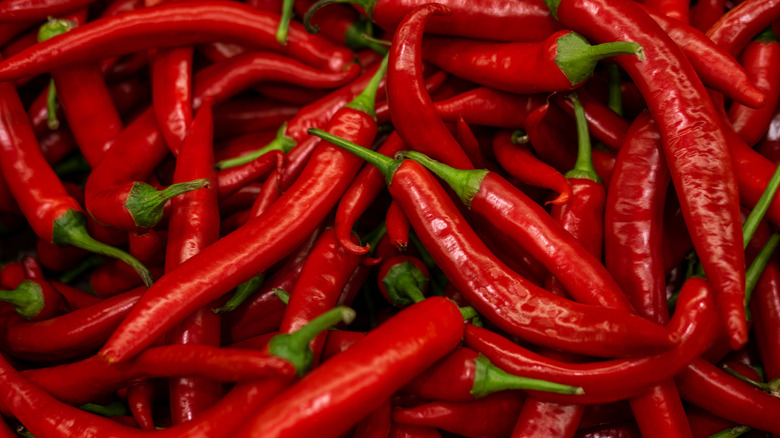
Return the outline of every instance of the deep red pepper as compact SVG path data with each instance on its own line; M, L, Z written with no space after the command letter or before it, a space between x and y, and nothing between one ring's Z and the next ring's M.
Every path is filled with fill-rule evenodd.
M665 329L626 312L607 309L572 302L543 291L509 269L490 252L467 224L455 205L432 174L426 171L422 165L410 160L398 162L354 145L320 130L312 129L312 133L325 138L360 155L379 168L390 183L388 187L391 195L400 203L418 237L447 277L478 311L502 329L537 344L593 355L610 357L635 354L640 349L668 347L676 343L676 336ZM611 320L609 331L603 331L604 320ZM461 263L464 258L471 259L473 263ZM636 342L645 346L632 345ZM556 318L548 318L555 313Z
M241 134L246 134L270 128L276 128L297 114L301 106L289 104L286 105L269 99L247 98L237 97L215 106L214 122L215 128L215 138L235 137Z
M422 40L425 24L431 16L452 14L446 6L429 4L415 9L406 16L395 32L389 55L387 97L390 107L391 119L396 130L409 148L418 150L457 168L473 168L473 165L459 144L436 113L430 96L425 89L422 68Z
M559 194L551 203L566 203L571 195L571 187L568 181L562 174L552 167L538 159L532 151L526 135L516 140L514 132L507 130L501 130L495 133L492 143L492 149L498 163L508 174L524 183L552 190Z
M141 276L146 284L152 284L148 270L128 254L92 239L86 231L86 216L83 209L75 199L68 195L59 179L45 160L38 146L34 133L14 87L10 82L0 83L0 99L2 106L0 125L0 139L0 151L2 171L9 188L26 218L37 235L41 238L59 245L72 245L105 255L118 258L131 265Z
M39 0L35 1L21 0L5 0L0 3L0 22L9 23L24 21L44 20L48 17L57 16L61 16L82 9L91 4L95 0Z
M285 158L284 152L277 150L272 150L253 160L247 163L237 166L219 170L217 176L218 198L223 199L231 195L250 183L261 179L275 169L279 172L282 171ZM257 143L252 146L256 147Z
M745 319L743 302L745 283L738 192L731 154L715 108L691 65L682 52L654 21L639 6L627 1L619 2L596 0L583 3L549 0L553 13L564 24L597 42L630 39L642 46L648 55L644 62L629 56L614 58L631 77L645 96L651 113L659 126L665 155L690 233L707 275L716 292L723 317L731 336L733 349L743 345L747 339L747 327Z
M285 46L277 44L274 37L278 15L257 10L241 3L208 1L164 4L154 8L141 9L94 21L65 34L32 47L0 63L0 79L5 80L49 71L65 65L81 63L158 47L172 47L219 40L240 42L248 46L285 53L316 67L332 71L340 71L354 61L352 51L334 44L321 37L307 34L302 25L293 22L290 29L290 43Z
M153 410L155 391L155 385L153 381L146 380L146 381L137 382L130 385L127 389L127 403L132 415L139 427L143 430L150 431L155 429L153 414Z
M755 38L745 49L741 55L741 62L747 71L749 77L764 94L766 98L763 107L755 109L734 102L729 108L728 112L732 125L739 136L750 146L755 146L765 135L773 117L780 97L780 81L772 72L780 70L780 40L771 29L767 29Z
M54 288L61 294L67 303L68 309L71 311L90 306L97 303L103 299L85 291L52 279L51 283Z
M571 169L574 164L576 156L576 145L573 140L561 126L570 126L573 130L573 126L570 120L565 123L560 118L567 117L563 110L547 102L532 111L526 119L525 129L529 141L537 156L544 162L552 166L563 173Z
M65 301L61 295L45 277L36 259L27 256L22 259L22 263L25 273L25 280L11 290L0 290L0 300L11 303L19 314L29 321L43 321L64 313L65 309Z
M629 125L627 121L618 115L607 106L601 103L584 88L578 88L577 94L585 110L589 130L594 137L603 143L613 151L617 151L621 146ZM574 106L570 99L565 98L562 94L553 96L554 103L566 111L570 116L574 117Z
M392 423L389 433L388 438L441 438L442 436L436 428L414 426L397 423Z
M519 438L540 436L555 437L565 437L574 436L585 409L579 405L542 402L532 397L526 397L522 410L519 414L514 428L511 434L511 438Z
M527 43L500 43L451 37L427 37L422 46L423 58L454 75L485 86L520 94L528 94L544 92L566 91L578 87L591 76L599 60L618 55L632 54L643 60L641 46L630 42L615 42L591 47L583 37L570 31L558 31L541 42Z
M456 403L458 402L434 401L411 408L395 408L392 414L393 421L411 425L433 427L467 437L499 438L508 436L522 407L524 397L522 393L511 391L507 391L489 395L474 401Z
M414 376L456 347L463 333L463 320L458 307L442 297L432 297L405 309L375 329L347 350L331 358L309 373L300 381L275 399L274 403L259 412L238 431L238 435L272 437L276 436L293 437L310 436L320 429L336 434L346 431L375 409Z
M533 392L534 397L547 401L590 404L619 400L639 394L650 385L673 376L704 351L715 337L719 329L713 295L705 281L699 278L691 278L685 283L676 312L669 326L681 333L681 342L673 349L658 354L632 359L617 359L600 362L574 364L552 360L527 350L499 335L485 329L469 325L466 329L465 341L466 345L482 353L498 366L509 373L580 386L584 389L584 395L572 396L537 392Z
M706 35L715 43L736 57L747 45L752 38L769 26L780 17L780 3L773 1L747 0L732 8L724 14L707 30Z
M687 1L677 0L648 0L643 3L649 9L659 14L682 23L688 23L689 19L689 4Z
M408 245L410 228L409 222L399 205L392 201L386 213L385 222L388 236L392 242L400 251L404 251Z
M472 129L462 116L456 117L455 128L456 138L471 162L477 168L486 168L495 169L496 167L486 159L482 150L479 140Z
M177 154L181 144L185 137L192 120L192 66L194 50L191 46L171 49L159 49L155 55L151 66L153 107L158 125L169 148Z
M456 0L438 2L454 11L452 15L434 18L428 31L435 34L456 35L481 39L504 41L540 41L561 28L537 1L519 1L509 5L499 0L493 0L476 3ZM381 28L389 32L395 30L400 24L403 18L414 9L426 2L418 0L365 0L359 1L351 0L346 3L352 3L362 8L369 18ZM320 1L310 9L303 21L308 22L318 8L334 2L330 1Z
M258 144L267 144L277 138L279 129L284 122L283 120L273 126L252 131L248 133L236 133L236 135L221 141L215 141L214 152L216 162L239 156L244 155L257 150ZM215 113L214 118L215 125L217 116ZM219 106L213 111L219 111ZM215 127L215 137L216 135L216 125Z
M778 266L777 258L772 258L759 279L750 301L750 307L753 318L753 331L762 364L767 380L774 379L780 377L780 350L776 348L778 338L771 334L777 332L778 324L780 324L780 266Z
M391 425L392 404L390 398L358 423L355 429L354 438L388 438L390 433Z
M706 32L716 22L724 15L725 8L725 0L704 0L698 2L691 7L690 15L690 24L702 32Z

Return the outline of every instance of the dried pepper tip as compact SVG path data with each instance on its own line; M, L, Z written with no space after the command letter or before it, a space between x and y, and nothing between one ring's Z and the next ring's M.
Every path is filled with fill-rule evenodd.
M351 323L354 319L356 314L354 310L344 306L338 306L320 315L312 320L306 325L295 332L290 334L280 334L275 336L269 341L268 348L269 353L285 359L294 365L298 376L304 375L311 367L313 360L313 354L309 346L310 342L329 327L342 321L347 324Z
M507 373L495 365L487 358L481 354L475 360L475 373L474 382L471 393L475 398L479 398L495 392L513 389L532 390L565 394L580 395L584 394L584 390L580 387L571 386L543 380L523 377Z
M191 181L173 184L160 191L147 183L139 182L134 183L128 196L125 206L132 217L136 226L146 228L154 227L162 218L164 205L169 199L187 192L206 187L209 183L205 178Z
M128 264L139 274L147 288L152 286L153 279L148 269L138 260L129 254L123 251L105 244L91 237L88 233L86 227L86 216L81 212L71 209L54 221L52 243L62 246L71 245L91 252L120 260Z
M641 62L645 59L642 46L633 42L622 41L606 43L591 46L584 37L574 32L569 32L557 39L557 54L555 60L562 73L566 76L573 87L577 86L592 76L598 61L602 59L618 55L636 55Z
M470 206L472 200L478 192L483 180L490 171L483 169L457 169L435 160L421 153L414 151L405 151L400 155L420 163L447 183L455 192L466 206Z
M236 157L223 160L214 164L217 169L225 169L235 167L246 164L274 150L278 150L285 154L298 144L294 139L286 135L287 122L284 122L277 131L275 139L265 146L250 153Z
M17 313L26 319L30 320L37 316L45 306L44 297L41 286L33 280L26 280L21 283L13 290L0 290L0 300L12 304Z

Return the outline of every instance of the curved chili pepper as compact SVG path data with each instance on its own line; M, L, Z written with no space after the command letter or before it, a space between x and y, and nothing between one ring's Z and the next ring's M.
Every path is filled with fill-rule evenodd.
M648 386L672 377L705 351L718 332L717 315L713 295L705 280L693 277L685 283L676 312L671 320L670 327L681 333L681 342L671 350L639 358L609 360L601 362L575 364L556 361L529 351L493 332L471 325L467 326L464 340L467 346L482 353L495 364L509 373L583 387L584 394L575 396L536 392L531 393L540 400L568 403L592 404L619 400L642 393Z
M648 11L651 17L683 51L705 85L722 92L730 98L755 108L761 107L765 99L763 92L752 80L741 65L737 61L734 56L719 46L712 40L702 33L675 20L668 19Z
M215 299L261 272L291 252L304 241L331 210L359 170L361 160L331 145L318 144L298 178L269 208L265 213L251 220L234 232L222 238L161 278L117 330L100 352L110 362L120 361L138 353L158 336L196 309ZM372 80L366 92L334 116L329 126L344 136L358 135L360 139L374 137L368 134L374 122L368 112L373 112L374 94L382 76L380 71ZM160 306L161 301L169 304Z
M409 222L399 205L392 201L386 213L385 221L388 237L392 242L400 251L404 251L408 245L410 228Z
M549 0L548 5L561 22L595 41L633 40L654 56L641 61L632 57L615 57L616 61L631 77L647 99L650 110L660 129L666 160L694 243L710 282L716 292L723 317L732 340L732 347L737 348L747 341L747 329L742 301L744 296L744 256L741 247L741 233L738 190L730 151L715 108L691 65L677 47L639 6L627 1L618 3L598 1L581 4L567 0Z
M581 36L571 31L558 31L541 42L527 43L499 43L451 37L427 37L422 46L423 58L449 73L485 86L519 94L527 94L570 90L579 86L591 76L599 60L618 55L636 55L639 60L643 60L642 47L635 43L619 41L592 46Z
M572 302L546 292L510 270L493 255L478 238L432 174L426 171L422 165L410 160L398 162L340 139L321 130L311 129L312 134L322 137L361 156L379 168L390 183L388 187L391 195L400 203L418 237L447 277L478 311L504 330L537 344L593 355L611 357L634 354L639 349L670 347L676 343L676 336L665 329L629 313ZM466 254L473 263L461 263ZM603 323L606 319L612 321L605 331Z
M4 352L16 357L32 360L45 361L77 357L102 345L111 332L122 320L143 294L145 288L141 287L103 300L93 306L83 308L45 321L30 322L18 315L3 315L1 323L3 327L0 343Z
M441 4L428 4L415 9L404 18L394 35L389 56L387 94L392 122L397 131L408 147L422 152L458 168L473 168L473 165L459 144L436 114L431 97L424 88L424 79L422 71L422 37L425 24L432 15L447 15L452 12Z
M553 190L558 193L557 197L550 202L559 204L566 203L571 195L571 187L567 179L557 170L538 159L533 153L527 143L527 136L521 136L516 139L515 133L508 130L501 130L496 133L492 142L492 149L498 163L508 174L524 183Z
M755 109L736 103L732 104L728 110L729 118L735 131L750 146L756 145L765 135L775 113L775 109L780 98L780 81L771 73L780 69L780 40L774 32L769 28L756 37L752 42L747 45L741 56L741 61L751 79L766 97L763 107Z
M325 430L336 434L346 431L379 406L409 380L456 347L463 333L463 320L458 307L442 297L430 297L403 310L372 331L350 348L324 362L277 398L272 405L260 411L238 432L238 436L289 437L310 436L318 430Z
M454 122L461 116L467 123L486 126L513 128L520 128L525 126L525 119L532 110L544 103L544 96L538 94L532 95L519 95L485 87L479 87L456 95L450 98L434 102L436 113L446 122Z
M456 125L455 129L457 141L458 141L474 166L478 168L495 168L484 156L479 140L472 129L462 116L458 116L456 119Z
M151 284L151 277L147 269L129 254L99 242L90 237L86 229L86 215L78 202L67 194L62 184L46 162L38 146L37 142L15 88L12 83L0 83L0 100L2 104L0 122L0 139L0 167L10 190L35 233L41 238L59 245L72 245L107 256L117 258L133 267L147 285Z
M418 426L433 427L467 437L499 438L508 436L523 405L524 394L513 391L509 391L489 395L473 401L456 403L457 402L434 401L410 408L395 408L392 413L392 418L394 422Z
M63 297L67 303L67 307L71 311L87 307L97 303L103 299L80 289L76 288L52 279L51 284Z
M421 163L450 185L469 209L486 220L507 237L518 243L551 272L559 277L568 292L581 302L632 312L632 307L618 285L599 261L600 257L593 253L587 243L576 239L579 229L568 230L565 225L558 222L540 206L531 200L504 179L492 172L482 170L468 171L453 169L410 150L403 155ZM573 196L590 196L577 190L572 178L568 178L573 185ZM592 226L592 222L580 219L584 222Z
M212 41L238 41L248 46L285 53L316 67L331 71L341 71L354 60L351 49L338 46L321 37L307 34L302 25L292 23L290 43L286 46L277 45L274 36L278 15L258 10L240 3L203 1L183 3L174 2L153 8L141 9L93 21L58 37L36 45L0 63L0 80L6 80L50 71L62 66L83 63L109 57L146 50L151 48L183 46Z
M192 66L194 50L191 46L171 49L161 49L157 51L151 64L153 107L158 125L169 148L176 154L187 133L192 120Z
M576 145L560 127L565 125L561 122L560 117L566 117L565 113L556 106L552 106L548 101L531 112L526 119L526 133L532 147L540 159L563 173L572 168L576 157L575 150Z
M483 39L505 41L540 41L560 29L560 25L535 1L521 1L513 3L510 7L504 2L494 0L468 4L457 1L444 0L440 3L454 11L452 15L433 18L428 32L437 34L454 35ZM426 2L418 0L360 0L338 1L327 0L318 2L310 8L304 18L304 22L308 27L314 13L320 8L332 3L352 3L362 8L371 21L388 32L396 29L406 15Z
M696 359L675 378L681 395L686 401L705 409L719 416L750 427L775 434L780 433L780 426L777 422L775 414L780 408L780 399L764 392L718 368L712 364L702 359Z
M780 3L773 1L764 1L750 0L741 3L727 11L705 34L716 44L734 56L738 55L755 35L757 35L780 17Z
M127 403L132 415L136 422L142 430L150 431L155 429L153 414L152 410L154 402L155 388L154 382L148 381L137 382L130 385L127 389Z
M276 150L271 150L257 158L244 164L237 166L218 170L217 176L218 198L223 199L233 194L248 184L260 179L265 175L275 169L281 173L285 159L284 151Z
M114 104L102 73L96 65L85 65L83 66L60 68L52 71L52 76L62 110L79 147L90 166L94 167L98 163L124 125ZM43 42L55 36L65 33L70 27L61 21L51 20L40 29L39 41Z

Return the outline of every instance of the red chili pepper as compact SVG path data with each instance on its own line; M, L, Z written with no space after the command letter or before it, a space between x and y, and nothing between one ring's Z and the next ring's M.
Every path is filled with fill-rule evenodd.
M570 31L558 31L541 42L527 43L500 43L451 37L428 37L422 45L422 57L445 71L457 76L485 86L519 94L527 94L570 90L579 86L591 76L599 60L613 56L629 54L634 55L641 61L643 57L641 45L630 42L614 42L591 46L582 36Z
M707 30L706 35L716 44L734 56L738 55L755 35L757 35L780 17L780 3L773 1L747 0L732 8L727 12Z
M575 149L576 145L568 135L567 130L563 132L559 127L568 125L560 119L567 115L556 106L551 106L548 101L531 112L526 119L525 131L532 147L540 159L560 171L565 172L572 168L576 158Z
M288 54L313 66L331 71L340 71L354 61L352 51L338 46L321 37L307 34L302 25L293 22L290 31L290 43L286 46L277 45L274 36L278 19L277 14L260 11L243 4L209 1L180 3L176 2L128 12L116 16L99 19L58 37L36 45L0 63L0 81L37 74L63 66L87 62L153 48L183 46L212 41L238 41L249 46Z
M401 205L418 237L447 277L478 311L504 330L537 344L593 355L610 357L635 354L640 349L669 347L676 342L676 337L665 329L626 312L575 303L545 292L510 270L489 251L467 224L455 205L435 179L423 166L413 161L405 160L400 163L347 142L320 130L312 129L312 134L323 137L361 156L379 168L388 180L390 193ZM609 331L603 331L604 320L611 320ZM480 261L465 264L460 261L464 257ZM548 316L552 314L558 315L553 320Z
M536 157L528 144L528 137L524 135L516 138L515 133L508 130L501 130L496 133L492 142L492 149L498 163L508 174L526 184L549 189L558 193L557 197L550 202L556 204L566 203L571 195L571 187L567 179L559 172Z
M422 405L410 408L397 408L393 410L392 417L394 422L418 426L433 427L467 437L499 438L508 436L522 407L524 397L522 393L510 391L485 396L477 400L466 402L459 402L433 401Z
M67 303L67 307L71 311L87 307L96 304L102 300L102 298L77 288L73 287L61 282L52 279L51 284L63 297Z
M702 0L691 6L690 17L691 25L693 26L702 32L706 32L716 22L724 15L725 8L725 0Z
M253 133L270 128L276 128L296 115L300 109L299 105L286 104L263 98L246 98L236 97L215 106L214 122L215 128L215 138L234 137L243 134ZM258 143L267 143L269 139Z
M13 85L7 82L0 84L0 99L2 103L0 125L0 158L0 167L10 190L35 233L41 238L59 245L73 245L87 250L119 259L133 267L147 285L151 283L151 277L147 269L129 254L92 239L86 231L86 215L78 202L67 194L62 184L46 162L41 152L17 93Z
M772 335L776 330L780 321L780 270L776 258L772 258L759 279L750 301L750 308L753 318L753 333L767 380L774 379L780 377L780 351L775 347L778 341L777 337Z
M168 147L177 154L181 144L185 137L192 120L192 66L194 49L190 47L167 49L159 49L155 55L151 65L153 106L158 124Z
M539 436L561 437L574 436L584 412L584 407L579 405L542 402L531 397L526 397L523 407L517 418L515 426L511 434L511 438L521 438Z
M432 15L447 15L452 12L444 6L437 4L429 4L421 6L408 14L400 24L394 35L389 55L387 97L389 103L392 122L400 136L409 148L420 151L458 168L473 168L473 165L461 147L435 112L432 99L425 89L422 68L422 37L425 24Z
M746 47L741 56L741 61L753 83L767 96L763 107L756 109L737 103L731 105L728 112L732 125L739 136L750 146L756 145L764 136L768 129L775 112L780 95L780 81L771 73L780 69L780 40L770 28L760 34Z
M284 152L277 150L272 150L251 161L244 164L219 170L217 176L218 198L223 199L238 191L243 187L253 182L261 179L275 169L280 173L283 169L285 158Z
M461 116L467 123L486 126L517 128L525 126L525 120L530 112L544 102L544 95L519 95L485 87L479 87L456 95L450 98L434 102L436 113L446 122L454 122Z
M357 424L355 429L354 438L388 438L390 433L392 408L391 399L385 402Z
M458 307L442 297L432 297L405 309L372 331L349 349L331 358L316 368L278 397L267 408L260 411L237 432L239 436L287 437L310 436L318 430L326 430L335 435L346 431L379 406L409 380L456 347L463 333L463 320Z
M389 438L441 438L442 436L436 428L414 426L397 423L392 423L388 437Z
M695 277L688 280L682 290L677 309L669 325L681 334L681 343L669 351L639 358L617 359L599 362L575 364L552 360L527 350L495 333L472 325L466 326L465 345L482 353L495 364L509 373L583 387L584 394L575 396L536 392L531 393L540 400L568 403L592 404L619 400L639 394L650 385L672 377L705 351L716 335L719 329L713 295L705 281Z
M43 321L61 314L65 311L65 301L60 294L44 276L40 266L33 257L23 257L22 264L25 269L25 280L12 290L0 290L0 301L4 301L12 304L17 313L29 321Z
M61 16L84 8L93 2L93 0L45 0L31 1L5 0L0 3L0 21L7 23L12 23L22 21L28 21L43 20L48 17L57 16Z
M691 236L708 277L716 293L724 320L731 336L733 349L743 345L747 339L747 329L742 301L744 296L744 258L741 245L741 233L738 190L731 155L716 110L690 64L679 49L639 6L627 1L618 3L597 1L584 4L564 0L559 3L550 2L553 13L561 22L595 41L615 41L629 38L642 46L649 56L643 61L630 57L615 57L616 61L631 77L645 96L651 113L659 126L666 158Z
M511 7L500 1L492 0L467 4L456 1L445 1L439 2L454 11L452 15L433 18L428 32L437 34L454 35L483 39L505 41L540 41L561 28L536 1L517 1ZM314 13L320 8L332 3L351 3L361 7L368 17L381 28L389 32L395 30L400 24L403 18L414 9L426 2L417 0L362 0L338 1L326 0L318 2L309 9L304 19L304 23L309 23Z
M154 382L148 381L137 382L130 385L127 390L127 400L128 406L138 426L143 430L150 431L155 429L152 409L153 409L155 390Z
M594 137L603 143L613 151L619 150L622 145L623 140L629 127L629 123L613 111L607 106L602 104L585 89L581 87L577 89L577 94L584 108L589 130ZM553 96L553 100L555 104L566 111L570 116L574 117L574 106L572 101L561 94Z
M396 247L401 251L405 251L408 245L410 228L409 222L399 205L395 202L391 202L386 214L385 221L388 236Z

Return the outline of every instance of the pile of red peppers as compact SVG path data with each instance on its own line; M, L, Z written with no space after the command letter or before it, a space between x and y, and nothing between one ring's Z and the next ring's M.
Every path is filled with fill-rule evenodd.
M472 437L780 437L780 254L780 194L780 0L439 0L0 0L0 437Z

